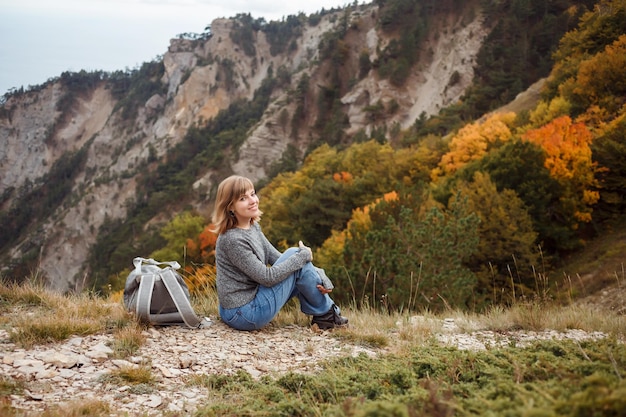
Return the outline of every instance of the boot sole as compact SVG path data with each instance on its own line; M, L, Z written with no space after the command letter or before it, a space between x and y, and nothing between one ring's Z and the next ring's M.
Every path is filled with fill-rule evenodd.
M328 330L333 329L349 327L348 326L349 323L343 324L328 325L324 324L325 325L320 325L320 323L315 323L315 322L311 324L311 327L316 326L321 330Z

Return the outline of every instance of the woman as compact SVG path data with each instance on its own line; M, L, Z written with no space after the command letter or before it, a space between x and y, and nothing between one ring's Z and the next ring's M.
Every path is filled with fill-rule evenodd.
M268 324L291 297L299 297L301 312L313 316L311 324L317 324L321 330L347 325L348 320L340 315L340 311L328 294L332 291L333 285L323 271L312 264L312 251L301 242L297 248L290 248L282 254L267 240L258 223L262 213L258 208L259 199L250 179L239 176L231 176L222 181L218 188L213 218L214 231L218 234L216 249L217 288L220 318L230 327L240 330L257 330Z

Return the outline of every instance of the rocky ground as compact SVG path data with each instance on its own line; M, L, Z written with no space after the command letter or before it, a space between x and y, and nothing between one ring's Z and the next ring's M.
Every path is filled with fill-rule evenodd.
M192 411L206 396L206 388L184 385L187 378L195 374L232 374L241 369L256 378L268 374L279 374L292 370L315 371L320 361L342 355L356 355L362 352L375 356L375 351L340 341L326 333L314 332L310 328L298 326L274 327L251 333L234 331L218 321L206 329L192 329L180 327L150 328L145 332L146 342L136 356L123 360L111 358L112 351L109 345L114 337L105 334L71 338L63 343L23 350L10 343L8 333L0 329L0 374L27 381L28 390L24 394L11 396L12 406L35 411L61 403L84 400L102 400L114 404L114 409L122 414L158 415L165 411L188 413ZM156 379L158 388L152 392L139 393L130 386L108 381L105 376L115 369L149 364Z
M166 412L189 414L207 397L206 388L185 384L193 374L232 374L242 369L256 379L264 375L277 375L288 371L309 372L317 370L321 361L334 357L360 354L375 355L386 352L389 348L371 349L345 342L333 337L330 333L295 325L284 327L272 326L257 332L237 332L217 321L210 327L198 330L179 327L151 328L145 331L146 342L136 356L124 360L111 358L110 344L114 337L106 334L72 338L62 343L23 350L11 343L7 332L0 329L0 372L4 375L26 381L27 390L21 395L11 395L11 403L15 407L36 413L59 403L100 400L112 404L112 409L123 415L159 415ZM512 332L505 335L486 331L463 332L453 318L441 320L436 336L440 342L464 349L478 349L510 343L521 346L528 341L540 338L601 338L604 334L572 331L566 333L548 332ZM113 370L147 364L157 380L157 388L143 392L135 387L118 383L107 377ZM397 326L423 326L424 317L417 316Z

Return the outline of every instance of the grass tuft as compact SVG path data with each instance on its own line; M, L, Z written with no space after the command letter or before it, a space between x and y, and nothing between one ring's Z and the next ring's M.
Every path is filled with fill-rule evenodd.
M383 334L365 334L352 330L349 328L344 328L342 329L338 329L333 332L333 337L354 344L372 348L383 348L390 345L389 337Z
M126 358L135 355L144 344L146 338L143 333L143 326L137 322L132 322L127 326L117 330L114 334L114 339L110 347L114 351L113 356L117 358Z
M40 417L83 417L87 416L92 417L108 417L112 415L113 411L110 405L104 401L92 399L85 400L75 401L59 406L54 406L46 410L40 414Z
M144 385L151 386L155 384L156 380L152 373L151 368L147 366L126 366L115 370L108 374L104 375L99 378L100 381L122 385L128 384L137 385Z

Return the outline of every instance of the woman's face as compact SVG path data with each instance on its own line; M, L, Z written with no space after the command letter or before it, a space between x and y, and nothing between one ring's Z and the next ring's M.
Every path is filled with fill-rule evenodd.
M258 216L258 207L259 199L254 189L250 189L233 202L232 210L234 211L237 221L239 227L249 227L251 219Z

